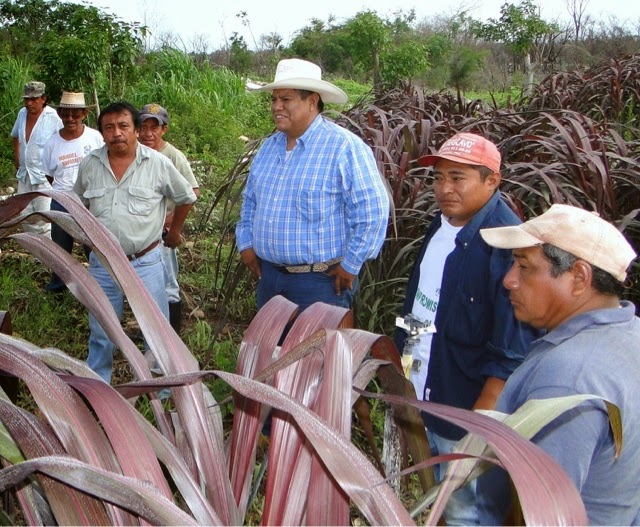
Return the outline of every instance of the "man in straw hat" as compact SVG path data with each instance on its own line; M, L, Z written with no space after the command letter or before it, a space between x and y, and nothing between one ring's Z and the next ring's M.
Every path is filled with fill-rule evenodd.
M45 174L54 189L61 191L72 191L77 177L78 167L83 158L91 151L101 147L104 143L101 135L98 131L88 127L83 122L88 114L88 108L83 93L69 92L63 92L60 103L57 109L58 116L62 119L63 128L49 138L44 148L42 161ZM61 227L53 222L51 230L51 239L70 254L73 248L74 239ZM44 287L47 292L58 292L67 289L63 281L53 272L51 282ZM65 208L53 199L51 205L51 210L66 212Z
M23 96L24 106L19 112L11 133L13 144L15 166L17 170L18 190L19 194L50 188L42 164L42 154L46 141L62 127L62 123L55 110L47 106L47 96L45 92L45 83L38 81L29 81L24 85ZM37 197L23 211L23 215L49 210L51 199L46 197ZM36 223L22 224L25 231L43 234L50 237L51 227L47 221L38 220Z
M509 251L491 248L480 238L479 229L489 227L520 224L521 220L513 213L502 199L499 191L501 156L495 144L479 135L471 133L458 133L446 141L435 154L418 158L418 165L433 167L433 187L435 199L440 211L429 226L408 283L402 316L410 315L422 325L433 330L424 333L406 355L411 365L410 377L419 400L427 400L466 409L492 409L506 379L522 361L534 334L532 329L517 322L501 282L511 264ZM477 519L475 485L473 481L454 493L443 514L447 525L473 525ZM447 455L466 433L463 429L425 413L423 417L433 455ZM396 345L404 352L406 334L403 330L396 333ZM444 466L435 466L435 472L438 479L444 475Z
M244 194L240 220L236 228L237 242L243 262L259 280L257 294L259 308L275 295L282 295L300 306L300 311L318 301L350 308L358 284L357 276L365 261L377 255L383 243L388 219L389 203L387 193L370 148L359 137L321 116L325 103L347 103L347 96L342 90L321 78L321 70L316 64L298 59L287 59L279 62L274 82L263 87L261 91L271 92L271 109L277 132L265 141L253 161Z
M563 414L540 431L533 440L563 467L574 482L584 501L590 524L621 525L637 525L640 520L640 354L640 322L631 303L620 299L629 266L636 254L625 238L615 227L593 213L569 205L553 205L547 212L519 226L502 227L483 230L480 234L490 246L512 250L514 263L504 280L517 319L548 332L534 343L525 361L509 378L496 405L497 410L511 414L528 400L585 394L597 396L616 405L621 410L623 449L617 453L606 409L602 400L590 400ZM480 516L484 524L501 524L503 507L508 499L508 489L498 484L501 473L493 469L478 484L483 506Z

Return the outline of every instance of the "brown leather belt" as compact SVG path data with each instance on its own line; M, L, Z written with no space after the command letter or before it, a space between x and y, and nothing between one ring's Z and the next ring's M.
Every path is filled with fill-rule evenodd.
M280 272L287 274L311 273L324 272L328 270L342 261L342 258L335 258L324 262L312 264L294 265L278 265L274 264L274 267Z
M147 247L139 252L132 255L126 255L128 260L131 261L135 259L141 258L143 256L148 253L156 247L157 247L160 241L158 239Z

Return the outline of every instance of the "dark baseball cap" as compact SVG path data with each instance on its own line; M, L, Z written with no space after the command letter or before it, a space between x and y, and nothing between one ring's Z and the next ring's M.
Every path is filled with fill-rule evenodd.
M139 112L140 121L143 122L149 118L153 118L157 120L160 125L169 125L169 117L168 113L165 108L156 103L146 104Z

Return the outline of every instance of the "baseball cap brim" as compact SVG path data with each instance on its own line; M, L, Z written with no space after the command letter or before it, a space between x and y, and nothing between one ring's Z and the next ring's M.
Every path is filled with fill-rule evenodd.
M515 249L532 247L544 244L544 241L528 233L519 226L507 226L480 230L481 237L489 245L501 249Z
M438 161L443 159L467 165L475 164L466 159L456 156L444 155L426 155L418 158L417 161L418 165L424 167L429 167L434 166Z

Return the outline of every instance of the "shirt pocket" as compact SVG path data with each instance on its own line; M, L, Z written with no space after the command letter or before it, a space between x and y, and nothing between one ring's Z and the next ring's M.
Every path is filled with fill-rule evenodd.
M103 215L107 211L108 207L106 200L106 188L94 188L92 189L88 189L83 193L83 197L89 202L89 208L94 216L99 217Z
M492 306L487 304L478 292L460 291L456 292L458 299L457 303L458 307L453 314L453 323L451 326L452 330L449 338L466 346L477 347L483 347L490 338L491 334Z
M154 198L156 193L151 189L143 187L134 187L130 186L128 189L128 209L131 214L142 216L148 216L151 212L156 200Z
M299 192L296 206L298 213L302 219L310 223L323 223L333 216L339 214L340 194L338 190L326 189L321 190L304 190Z

